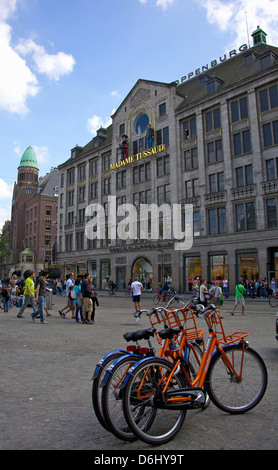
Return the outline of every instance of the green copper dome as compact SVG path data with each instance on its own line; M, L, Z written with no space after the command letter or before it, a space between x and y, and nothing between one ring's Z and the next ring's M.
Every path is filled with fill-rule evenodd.
M20 164L19 167L27 167L25 166L32 167L38 169L37 160L36 155L33 149L29 146L24 152L21 158Z

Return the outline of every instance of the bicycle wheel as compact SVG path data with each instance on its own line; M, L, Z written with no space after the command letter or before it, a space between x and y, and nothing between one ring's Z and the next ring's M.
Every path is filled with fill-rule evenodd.
M142 359L143 357L131 354L119 358L113 363L107 372L105 379L105 383L102 389L102 414L110 431L117 437L123 440L130 441L137 439L137 436L135 435L127 424L123 411L122 402L122 392L120 387L129 369L136 363Z
M225 353L237 373L239 374L242 366L242 373L241 378L238 382L232 371L225 365L220 352L217 352L212 359L206 377L206 388L213 403L223 411L233 414L238 414L246 412L255 407L260 401L264 395L267 385L267 371L264 362L259 354L249 347L243 351L241 347L236 345L232 345L224 348Z
M128 424L134 433L143 441L149 444L156 445L164 444L172 439L179 431L184 421L186 414L186 409L165 408L156 406L156 400L161 395L161 391L165 384L168 377L174 366L169 361L155 357L142 360L130 369L125 382L125 387L123 390L123 408L125 417ZM182 374L178 372L174 374L167 389L168 391L185 387L185 382Z
M160 298L158 294L157 294L155 294L153 298L153 301L156 306L159 302L160 300Z
M108 427L103 415L102 410L101 402L102 382L103 378L104 378L108 368L115 360L122 356L127 354L127 351L116 350L118 351L113 351L104 356L101 360L96 367L92 378L93 382L92 389L92 400L94 411L99 422L105 429L109 431L109 427Z
M273 306L271 307L277 308L278 306L278 297L276 296L270 296L269 298L269 302L270 306Z

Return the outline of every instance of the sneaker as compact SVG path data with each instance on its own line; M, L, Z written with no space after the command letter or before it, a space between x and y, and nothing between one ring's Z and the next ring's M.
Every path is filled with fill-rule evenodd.
M31 317L34 323L35 319L35 318L33 314L31 312ZM37 318L37 317L36 316L36 318Z
M23 316L21 315L17 315L18 318L23 318Z
M61 317L63 316L63 311L62 313L59 309L58 311Z
M49 323L45 320L41 321L41 324L47 324Z
M65 313L62 313L62 318L65 319L66 315Z

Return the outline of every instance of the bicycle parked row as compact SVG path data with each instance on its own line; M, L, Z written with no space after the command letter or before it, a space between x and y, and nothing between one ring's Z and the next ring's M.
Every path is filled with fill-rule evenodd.
M255 407L263 397L267 386L267 372L264 362L257 352L250 348L246 338L250 333L238 332L227 335L224 330L220 313L213 304L205 308L193 299L186 303L174 308L173 304L184 300L175 295L166 306L136 312L137 321L144 314L149 320L151 327L124 334L124 339L129 343L125 350L120 349L110 352L99 361L93 374L92 398L94 410L99 421L105 429L121 439L128 441L139 439L149 444L158 445L166 443L178 433L182 426L188 410L197 409L206 409L211 400L219 409L229 413L243 413ZM202 315L208 330L208 338L205 342L203 330L198 328L197 321Z

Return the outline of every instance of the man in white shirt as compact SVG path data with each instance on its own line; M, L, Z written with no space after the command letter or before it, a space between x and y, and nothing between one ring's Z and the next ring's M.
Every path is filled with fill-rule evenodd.
M132 295L135 308L135 312L139 310L141 310L141 294L143 289L143 285L139 282L139 279L137 275L136 275L134 279L134 281L131 285L131 295Z

